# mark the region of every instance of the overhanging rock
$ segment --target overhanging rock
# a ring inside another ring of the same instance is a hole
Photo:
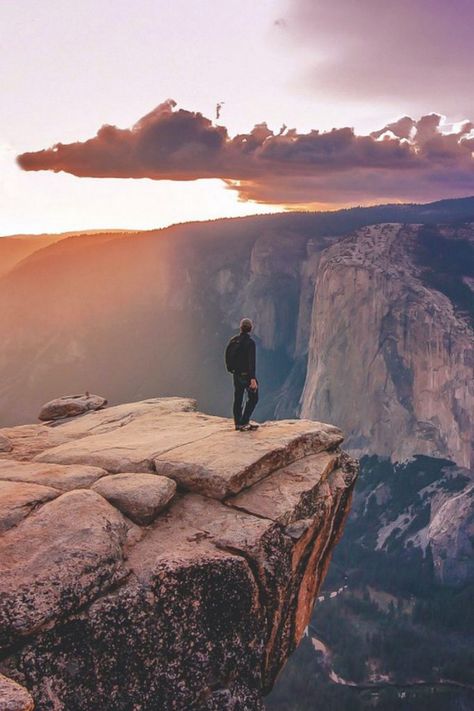
[[[290,420],[266,423],[255,432],[236,432],[230,420],[195,412],[193,401],[182,398],[162,398],[104,409],[57,424],[5,429],[13,449],[0,455],[0,476],[8,495],[0,510],[10,507],[15,485],[21,501],[13,517],[5,515],[6,527],[0,542],[0,671],[30,693],[40,711],[121,711],[263,709],[262,698],[300,639],[307,624],[333,548],[341,534],[357,472],[357,464],[339,449],[343,435],[336,427],[308,420]],[[167,505],[151,507],[144,526],[135,524],[125,513],[143,506],[144,480],[154,474],[162,483],[171,478]],[[108,500],[102,495],[114,475],[118,477]],[[133,486],[133,474],[137,475],[137,492]]]

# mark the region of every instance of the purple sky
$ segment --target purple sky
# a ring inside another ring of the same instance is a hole
[[[466,121],[474,118],[472,86],[474,1],[399,0],[395,3],[378,0],[239,0],[208,0],[202,4],[187,0],[110,0],[74,2],[70,0],[24,0],[0,4],[0,28],[3,60],[0,66],[4,109],[0,116],[0,234],[108,227],[149,228],[173,222],[304,206],[316,208],[389,201],[422,200],[474,194],[473,133]],[[155,110],[172,96],[178,104]],[[218,121],[215,105],[223,102]]]
[[[379,105],[389,105],[398,113],[418,114],[436,112],[449,115],[451,120],[474,119],[474,94],[472,90],[474,5],[472,0],[367,0],[295,0],[290,3],[287,18],[287,30],[296,46],[306,54],[307,66],[301,81],[308,91],[349,106],[354,103],[372,106],[376,115]]]

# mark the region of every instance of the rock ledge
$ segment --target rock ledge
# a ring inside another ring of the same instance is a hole
[[[307,624],[333,548],[341,534],[357,472],[357,464],[339,449],[343,436],[336,427],[308,420],[286,420],[266,423],[255,432],[236,432],[230,420],[197,412],[193,401],[185,398],[160,398],[94,411],[52,423],[8,428],[0,432],[12,445],[0,456],[0,633],[0,708],[8,708],[12,695],[19,700],[18,710],[35,708],[47,711],[148,711],[173,709],[254,711],[263,709],[262,698],[300,639]]]

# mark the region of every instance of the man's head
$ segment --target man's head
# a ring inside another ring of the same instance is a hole
[[[243,318],[240,323],[240,331],[243,333],[250,333],[253,327],[252,321],[248,318]]]

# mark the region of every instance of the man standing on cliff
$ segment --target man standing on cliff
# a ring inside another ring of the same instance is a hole
[[[250,418],[258,401],[258,382],[256,378],[256,347],[255,342],[250,336],[253,326],[252,321],[248,318],[243,318],[240,323],[240,333],[231,338],[225,352],[225,357],[227,370],[233,374],[234,391],[233,414],[236,430],[245,431],[251,431],[257,429],[258,425],[250,423]],[[242,413],[244,393],[247,393],[247,400]]]

